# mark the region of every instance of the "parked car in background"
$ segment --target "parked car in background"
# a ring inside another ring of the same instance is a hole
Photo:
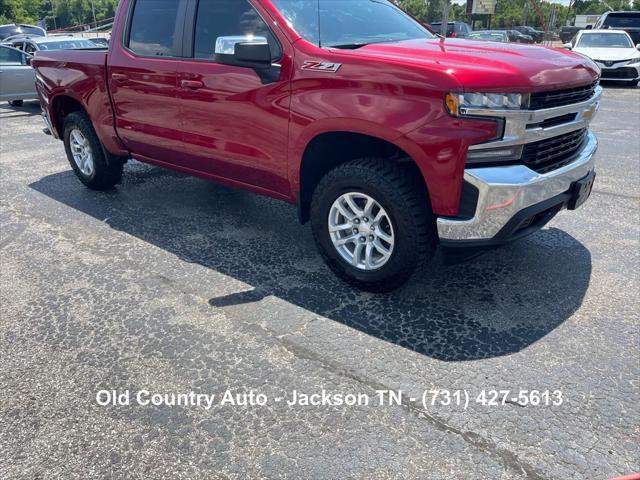
[[[594,29],[611,29],[622,30],[629,34],[634,45],[640,44],[640,11],[617,11],[615,12],[607,12],[602,15],[594,27]]]
[[[472,40],[478,40],[491,41],[505,43],[509,43],[509,37],[506,31],[492,30],[487,30],[483,31],[475,31],[470,33],[466,38]]]
[[[31,25],[17,24],[10,24],[6,25],[0,25],[0,41],[3,41],[9,37],[17,35],[25,35],[46,36],[47,34],[45,30],[39,27]]]
[[[446,37],[455,38],[465,38],[472,30],[471,26],[464,22],[454,21],[456,22],[449,22],[447,29]],[[442,35],[442,22],[433,22],[429,24],[434,33]]]
[[[569,43],[582,28],[574,26],[563,26],[560,31],[559,36],[563,44]]]
[[[591,58],[601,68],[601,79],[620,82],[635,86],[640,81],[640,53],[628,33],[622,30],[582,30],[576,36],[571,43],[564,47]]]
[[[544,32],[529,26],[514,26],[513,29],[522,33],[530,36],[534,39],[535,43],[541,43],[544,39]]]
[[[520,43],[531,44],[535,43],[533,37],[524,34],[516,30],[506,30],[508,37],[510,42]]]
[[[11,106],[22,106],[23,100],[38,99],[35,86],[35,72],[31,65],[31,56],[15,48],[4,45],[0,45],[0,101],[8,101]]]
[[[38,37],[27,36],[16,38],[10,41],[13,46],[27,53],[32,54],[38,51],[45,50],[59,50],[82,49],[94,49],[99,47],[90,40],[78,37],[68,36],[60,36]]]

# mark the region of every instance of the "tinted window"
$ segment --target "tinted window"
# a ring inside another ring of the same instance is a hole
[[[279,44],[264,21],[247,0],[200,0],[198,7],[195,33],[194,50],[194,58],[212,59],[215,55],[215,46],[219,37],[265,37],[269,43],[274,61],[281,57]]]
[[[275,4],[300,35],[315,45],[351,48],[359,45],[422,38],[432,38],[432,34],[413,19],[387,0],[273,0]]]
[[[611,14],[607,16],[604,22],[604,25],[614,28],[640,28],[640,13],[630,13],[626,14]]]
[[[136,0],[130,27],[128,47],[135,53],[145,56],[180,56],[182,40],[179,35],[181,29],[177,22],[180,0]]]
[[[20,52],[11,48],[4,47],[0,46],[0,64],[23,65],[23,54]]]

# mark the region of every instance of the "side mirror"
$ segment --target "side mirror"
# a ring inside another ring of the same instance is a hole
[[[640,44],[638,44],[637,46],[636,44],[636,49],[639,50],[640,50]]]
[[[30,66],[32,61],[32,57],[29,55],[23,54],[23,65]]]
[[[588,30],[589,30],[593,29],[593,25],[587,25],[585,29]]]
[[[272,61],[272,54],[266,37],[240,36],[230,36],[228,37],[219,37],[216,42],[215,51],[215,60],[220,63],[237,66],[251,68],[267,68],[271,67]]]
[[[563,44],[563,48],[568,50],[572,50],[572,44],[570,43],[565,43],[567,44]]]

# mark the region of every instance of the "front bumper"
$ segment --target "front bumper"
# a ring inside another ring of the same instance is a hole
[[[623,81],[623,82],[634,81],[640,79],[640,63],[630,64],[627,61],[615,63],[611,63],[607,65],[601,62],[596,61],[596,64],[601,68],[601,79],[608,82]]]
[[[507,242],[542,226],[567,204],[573,184],[594,170],[597,141],[593,133],[589,132],[585,146],[576,159],[566,166],[546,174],[538,174],[524,165],[468,169],[465,173],[465,181],[474,186],[478,190],[477,205],[472,219],[462,219],[442,217],[437,220],[438,232],[442,243],[448,246],[485,245],[493,245]]]
[[[443,246],[458,247],[493,246],[519,238],[540,228],[571,202],[574,184],[594,171],[595,163],[594,156],[598,146],[596,137],[587,127],[598,109],[602,91],[601,87],[597,87],[592,98],[583,102],[565,106],[534,111],[516,111],[512,112],[480,110],[470,111],[470,115],[479,115],[503,118],[505,125],[502,139],[470,147],[470,153],[498,147],[518,147],[585,129],[586,137],[581,148],[569,162],[550,171],[536,171],[523,164],[466,168],[464,176],[465,185],[461,205],[461,211],[458,217],[440,217],[437,221],[438,235]],[[563,121],[559,124],[548,121],[558,118]]]

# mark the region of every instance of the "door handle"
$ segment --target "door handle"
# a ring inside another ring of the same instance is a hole
[[[128,80],[128,76],[125,74],[117,73],[113,73],[111,76],[112,79],[117,82],[123,82],[127,80]]]
[[[202,81],[196,80],[182,80],[180,83],[181,87],[185,89],[199,89],[204,87],[204,83]]]

